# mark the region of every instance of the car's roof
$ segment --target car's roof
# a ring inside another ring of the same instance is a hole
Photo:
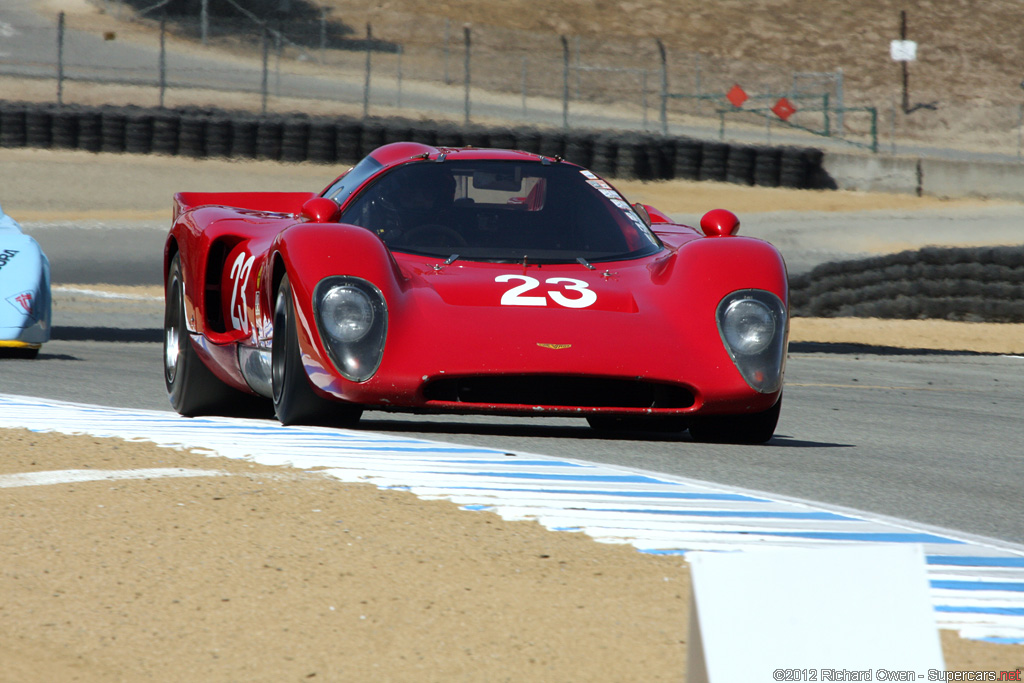
[[[546,158],[536,154],[515,150],[488,148],[462,147],[436,147],[414,142],[398,142],[382,146],[370,153],[371,157],[386,167],[396,165],[417,157],[432,159],[437,159],[443,155],[446,160],[489,160],[512,161],[535,161]]]

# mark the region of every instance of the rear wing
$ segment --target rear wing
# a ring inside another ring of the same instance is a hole
[[[304,203],[319,195],[314,192],[181,192],[174,195],[173,220],[177,219],[183,212],[202,206],[219,206],[254,211],[299,214]]]

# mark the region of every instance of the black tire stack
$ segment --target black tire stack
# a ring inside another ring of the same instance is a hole
[[[314,117],[303,113],[262,115],[203,107],[161,108],[38,104],[0,100],[0,147],[49,147],[97,152],[176,155],[197,158],[213,157],[330,164],[355,162],[380,145],[407,140],[432,146],[453,147],[469,146],[507,148],[572,161],[605,176],[646,180],[670,179],[707,180],[770,187],[828,188],[830,180],[822,167],[823,153],[818,149],[730,145],[720,141],[661,136],[648,133],[583,130],[545,130],[523,127],[513,129],[389,118]]]

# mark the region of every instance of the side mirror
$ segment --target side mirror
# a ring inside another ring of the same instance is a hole
[[[640,217],[649,229],[652,225],[652,221],[650,215],[645,206],[641,203],[638,202],[632,205],[632,206],[635,211]]]
[[[714,209],[706,213],[701,219],[700,226],[705,235],[709,237],[716,237],[734,235],[738,233],[740,225],[740,221],[736,215],[729,211],[724,209]]]
[[[301,212],[301,216],[310,222],[317,223],[324,223],[333,222],[336,218],[340,208],[337,203],[332,200],[325,197],[315,197],[305,202],[302,207]]]

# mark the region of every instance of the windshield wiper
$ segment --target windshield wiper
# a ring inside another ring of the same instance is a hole
[[[441,264],[435,264],[432,268],[436,271],[440,271],[445,267],[452,264],[459,258],[459,254],[452,254]]]
[[[576,259],[576,261],[587,268],[591,270],[597,269],[589,262],[585,258],[581,256]]]

